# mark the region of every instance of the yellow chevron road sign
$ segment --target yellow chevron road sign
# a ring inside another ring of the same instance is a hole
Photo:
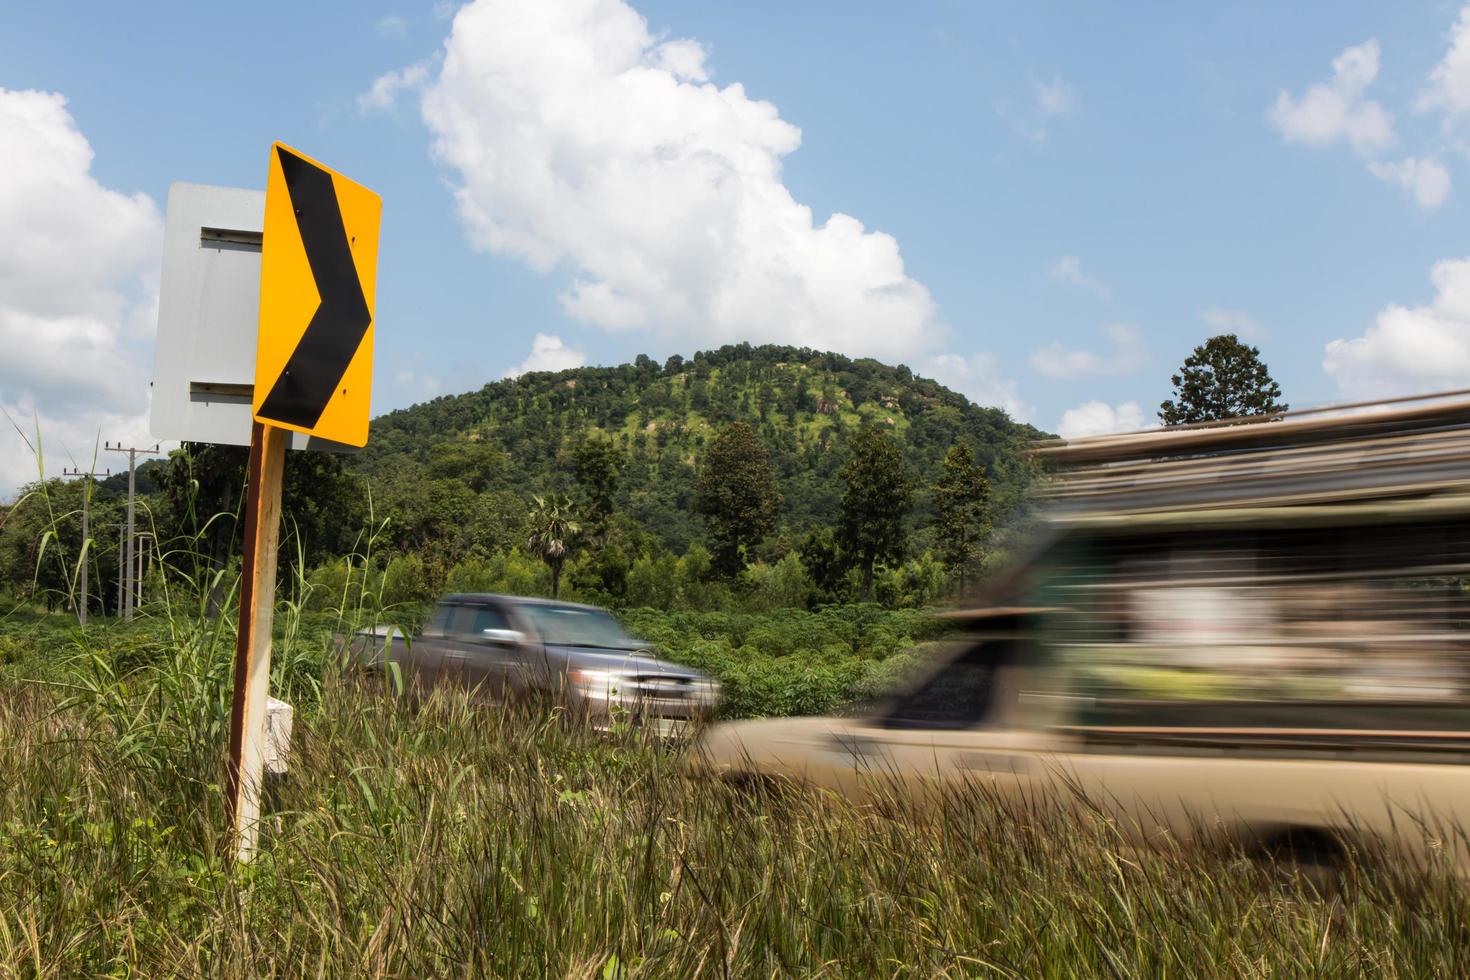
[[[375,283],[382,199],[372,191],[283,144],[275,142],[271,149],[262,242],[260,312],[252,408],[255,421],[358,447],[367,444],[371,387]]]

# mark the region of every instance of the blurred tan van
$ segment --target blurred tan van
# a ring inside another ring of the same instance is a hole
[[[1462,873],[1470,867],[1465,835],[1470,806],[1470,402],[1440,399],[1042,445],[1037,454],[1052,465],[1036,549],[988,586],[984,600],[955,613],[955,642],[913,684],[862,716],[748,721],[709,729],[691,756],[699,769],[736,776],[785,776],[860,797],[877,792],[929,793],[944,783],[980,781],[1004,796],[1088,800],[1143,841],[1162,835],[1187,842],[1207,831],[1323,859],[1370,840],[1413,854],[1449,853]]]

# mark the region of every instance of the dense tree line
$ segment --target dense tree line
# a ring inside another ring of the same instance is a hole
[[[984,558],[988,528],[1016,508],[1031,470],[1023,448],[1037,433],[899,367],[788,347],[737,345],[659,364],[644,356],[621,366],[529,375],[376,419],[368,448],[356,456],[289,453],[283,517],[282,582],[311,587],[316,601],[368,585],[403,603],[423,602],[447,588],[556,592],[622,607],[700,608],[821,604],[866,598],[897,605],[929,604],[957,587]],[[159,549],[169,567],[191,582],[223,582],[238,553],[245,449],[188,445],[141,475],[140,523],[171,547]],[[74,484],[47,480],[0,516],[0,588],[17,597],[61,596],[73,590],[80,537]],[[118,502],[115,481],[98,488],[96,527],[111,519]],[[106,586],[106,542],[94,533],[95,595]],[[349,555],[370,572],[352,585]]]
[[[387,479],[431,464],[448,445],[478,442],[499,451],[503,463],[489,484],[496,489],[571,490],[573,453],[590,438],[614,450],[621,466],[614,507],[653,531],[664,546],[678,552],[707,534],[696,507],[699,467],[720,427],[732,422],[748,424],[768,453],[781,494],[776,521],[793,539],[835,522],[843,485],[839,476],[852,440],[868,425],[894,434],[906,465],[922,485],[907,520],[909,531],[922,534],[935,517],[931,488],[951,447],[967,443],[992,484],[992,509],[1000,516],[1014,511],[1032,474],[1024,446],[1042,433],[1012,421],[999,409],[981,407],[930,380],[917,378],[905,367],[790,347],[741,344],[658,363],[644,356],[624,365],[532,374],[390,413],[374,421],[370,444],[352,464],[357,471]]]

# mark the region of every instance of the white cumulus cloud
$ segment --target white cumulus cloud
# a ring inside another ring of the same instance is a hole
[[[1049,117],[1064,116],[1072,111],[1076,103],[1075,89],[1059,74],[1055,74],[1050,81],[1040,81],[1033,84],[1038,109],[1043,116]]]
[[[752,98],[740,83],[713,84],[705,47],[692,39],[661,39],[623,0],[478,0],[458,10],[436,75],[422,96],[422,115],[433,135],[433,153],[452,173],[459,213],[474,245],[571,278],[560,299],[570,317],[609,330],[638,330],[699,345],[741,340],[774,341],[898,359],[931,349],[943,330],[928,289],[907,274],[897,240],[841,212],[822,220],[793,198],[782,180],[782,159],[798,148],[802,134],[769,102]]]
[[[977,404],[988,407],[999,407],[1017,421],[1027,422],[1034,413],[1033,407],[1022,400],[1019,395],[1016,383],[1005,374],[997,357],[991,352],[981,352],[968,356],[952,353],[939,354],[930,358],[923,364],[922,372],[952,390],[961,393]]]
[[[1430,274],[1437,293],[1427,306],[1390,305],[1379,313],[1374,323],[1356,338],[1329,341],[1324,351],[1323,368],[1334,378],[1342,395],[1354,400],[1470,387],[1470,278],[1470,257],[1437,261]]]
[[[531,352],[521,364],[505,371],[504,378],[514,378],[529,372],[554,372],[582,366],[587,362],[584,353],[567,345],[559,336],[537,333],[534,339]]]
[[[1149,358],[1139,326],[1131,323],[1114,323],[1103,328],[1111,349],[1102,353],[1066,347],[1058,343],[1049,344],[1034,351],[1030,356],[1029,361],[1034,370],[1046,377],[1058,379],[1074,378],[1086,375],[1113,375],[1128,374],[1142,367]]]
[[[151,336],[163,223],[154,202],[144,194],[128,195],[101,185],[90,173],[93,151],[57,92],[0,89],[0,226],[0,361],[0,408],[15,424],[0,418],[0,496],[10,495],[19,484],[36,478],[35,431],[38,424],[48,473],[74,463],[91,463],[92,446],[99,432],[103,439],[147,440],[147,356],[134,342]]]
[[[1328,81],[1313,85],[1298,99],[1283,89],[1268,112],[1268,118],[1287,141],[1322,146],[1346,140],[1361,154],[1368,154],[1389,146],[1394,140],[1392,117],[1379,103],[1364,98],[1364,94],[1379,72],[1380,46],[1375,38],[1347,49],[1332,61],[1333,75]]]
[[[427,83],[432,60],[425,60],[398,70],[389,71],[375,78],[368,90],[357,97],[358,112],[386,111],[394,107],[403,94],[422,90]]]
[[[1283,89],[1266,115],[1287,141],[1321,147],[1346,142],[1366,161],[1367,169],[1375,178],[1402,187],[1422,210],[1435,210],[1448,199],[1451,188],[1451,173],[1435,155],[1409,156],[1395,162],[1374,158],[1396,142],[1392,116],[1377,102],[1365,97],[1380,69],[1380,46],[1375,38],[1346,50],[1332,61],[1333,74],[1330,80],[1312,86],[1298,99]],[[1460,75],[1456,59],[1470,59],[1470,50],[1457,55],[1461,40],[1458,27],[1455,48],[1432,76],[1433,85],[1419,100],[1420,111],[1437,105],[1452,111]],[[1466,97],[1470,97],[1470,75],[1465,76]],[[1470,24],[1462,13],[1461,25]],[[1470,49],[1470,38],[1463,39]]]
[[[1451,187],[1451,180],[1448,170],[1438,159],[1409,157],[1401,161],[1392,163],[1380,162],[1370,162],[1367,167],[1375,177],[1400,186],[1410,194],[1421,209],[1434,210],[1447,200]]]
[[[1430,74],[1428,85],[1420,96],[1416,107],[1420,111],[1439,109],[1452,116],[1463,114],[1470,110],[1470,3],[1460,10],[1458,19],[1450,33],[1450,48],[1443,59]]]
[[[1079,257],[1072,255],[1066,255],[1057,260],[1050,268],[1049,275],[1052,280],[1062,282],[1094,292],[1106,299],[1110,297],[1112,291],[1108,285],[1083,271]]]
[[[1145,427],[1143,412],[1136,401],[1128,401],[1114,406],[1102,401],[1090,401],[1064,412],[1058,427],[1058,435],[1069,439],[1139,430]]]

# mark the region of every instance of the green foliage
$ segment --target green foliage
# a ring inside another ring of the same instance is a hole
[[[433,579],[424,561],[415,554],[395,555],[387,564],[382,576],[382,602],[388,606],[424,606],[433,602],[439,595],[441,583]]]
[[[978,467],[991,474],[996,513],[1013,513],[1032,467],[1021,450],[1034,432],[898,367],[795,348],[739,345],[656,363],[646,358],[618,367],[525,376],[377,419],[368,449],[352,457],[308,452],[288,454],[281,548],[282,582],[300,584],[295,600],[322,611],[363,602],[365,581],[354,586],[338,559],[358,552],[369,534],[381,536],[371,569],[403,556],[390,590],[414,607],[461,566],[484,569],[505,556],[532,549],[527,490],[560,500],[568,492],[584,534],[556,568],[495,578],[507,587],[560,592],[614,607],[643,604],[672,609],[768,608],[777,593],[819,605],[871,594],[877,569],[898,562],[898,551],[864,565],[863,555],[833,539],[843,484],[839,472],[865,426],[891,433],[907,470],[937,478],[943,455],[958,440],[975,447]],[[212,614],[221,613],[238,570],[245,448],[188,444],[166,459],[139,468],[139,528],[156,536],[166,573],[150,570],[149,596],[180,589]],[[27,487],[17,503],[0,507],[0,596],[64,609],[75,603],[80,556],[79,483],[49,480]],[[100,481],[93,498],[93,540],[87,547],[93,613],[109,610],[117,594],[117,537],[125,475]],[[930,497],[926,493],[897,523],[897,534],[929,548]],[[768,580],[793,551],[811,586],[775,588]],[[761,567],[743,582],[737,573],[749,562]]]
[[[989,499],[989,486],[982,469],[975,464],[973,452],[967,444],[960,443],[950,449],[945,458],[942,477],[933,490],[935,515],[934,536],[936,549],[943,563],[958,579],[960,588],[964,589],[966,573],[978,560],[978,545],[989,531],[988,503]]]
[[[282,559],[289,567],[300,558],[309,568],[354,550],[360,529],[368,522],[368,488],[362,477],[345,466],[341,455],[321,452],[288,452],[282,482]],[[239,548],[234,517],[243,503],[248,448],[187,443],[170,454],[166,466],[160,466],[167,535],[202,535],[203,542],[196,552],[218,568]]]
[[[730,604],[731,594],[727,584],[713,580],[711,555],[702,546],[695,544],[681,557],[676,558],[668,552],[642,556],[635,561],[627,576],[625,607],[664,610],[707,610],[724,608]]]
[[[429,449],[427,473],[433,479],[458,481],[468,488],[474,495],[492,488],[498,481],[506,462],[505,453],[478,439],[435,444]]]
[[[679,596],[678,565],[676,557],[666,551],[656,557],[641,556],[633,564],[628,574],[626,596],[628,605],[633,608],[649,608],[665,610],[676,608]]]
[[[772,565],[760,563],[749,566],[741,573],[739,583],[742,590],[743,605],[752,612],[766,612],[784,608],[805,609],[812,597],[813,585],[798,555],[792,551]]]
[[[579,512],[583,514],[591,536],[597,542],[605,541],[608,531],[608,525],[615,508],[615,498],[622,469],[625,463],[624,455],[607,438],[591,438],[583,442],[572,455],[571,470],[577,487]]]
[[[1161,403],[1159,417],[1166,425],[1194,423],[1284,412],[1290,407],[1279,400],[1282,389],[1271,377],[1257,347],[1242,343],[1233,333],[1209,338],[1206,343],[1197,347],[1185,361],[1179,373],[1171,377],[1174,397]]]
[[[872,599],[874,569],[877,563],[902,559],[907,546],[905,519],[911,505],[913,480],[903,462],[900,449],[892,438],[874,427],[866,427],[854,441],[850,458],[839,474],[846,487],[841,503],[837,533],[840,546],[862,573],[861,593],[864,600]]]
[[[733,422],[722,427],[708,449],[697,487],[696,509],[706,522],[715,570],[728,578],[737,574],[744,565],[746,552],[773,530],[781,498],[767,449],[750,426],[742,422]]]
[[[928,551],[901,564],[885,567],[875,578],[875,599],[888,608],[925,608],[940,604],[951,593],[947,566]]]
[[[726,717],[759,717],[839,711],[875,696],[911,671],[916,661],[913,644],[942,637],[945,625],[929,614],[864,606],[827,607],[816,612],[780,607],[768,612],[663,612],[652,609],[629,610],[623,617],[632,634],[654,641],[661,656],[704,670],[719,678],[724,686]]]
[[[548,595],[550,591],[550,571],[543,563],[517,550],[504,552],[485,559],[471,559],[452,568],[444,584],[444,592],[475,592],[520,595]]]
[[[1013,422],[999,409],[982,407],[902,367],[792,347],[735,345],[657,364],[589,367],[494,382],[470,393],[440,398],[374,419],[370,444],[349,464],[372,478],[377,493],[402,475],[425,469],[439,445],[472,441],[495,447],[505,456],[485,489],[517,493],[565,491],[578,447],[591,440],[612,448],[622,460],[612,508],[655,533],[661,546],[678,553],[705,535],[693,505],[700,468],[721,426],[742,421],[754,431],[767,450],[783,498],[776,520],[797,541],[810,529],[835,525],[842,485],[836,475],[865,419],[891,428],[901,442],[906,464],[927,487],[937,482],[945,453],[959,441],[971,445],[991,481],[993,518],[1000,524],[1019,508],[1035,467],[1023,450],[1038,431]],[[907,519],[911,532],[931,525],[932,515],[926,494]],[[582,514],[590,532],[598,532],[591,514]]]
[[[849,578],[850,563],[846,555],[842,553],[836,534],[829,527],[809,531],[799,549],[800,556],[811,580],[813,589],[812,599],[815,604],[831,604],[849,601],[851,594]]]

